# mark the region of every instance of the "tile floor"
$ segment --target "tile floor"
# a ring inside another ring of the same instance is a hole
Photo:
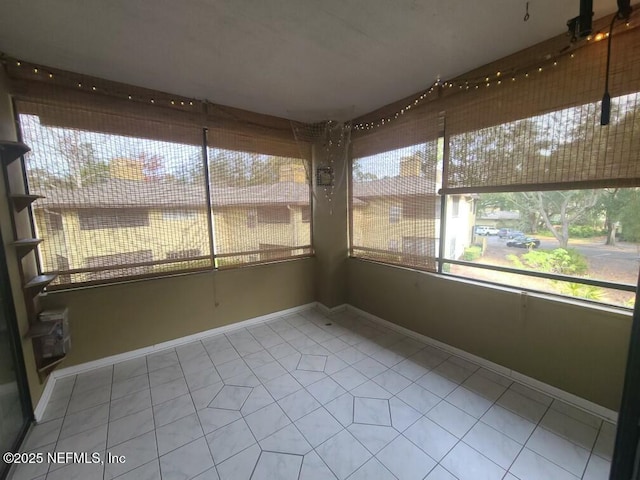
[[[319,480],[345,479],[510,480],[607,480],[614,438],[614,425],[473,364],[346,312],[328,317],[313,309],[255,326],[58,381],[42,422],[33,428],[23,446],[25,452],[95,452],[126,456],[125,463],[27,465],[15,470],[13,480],[33,479],[206,480],[280,479]]]

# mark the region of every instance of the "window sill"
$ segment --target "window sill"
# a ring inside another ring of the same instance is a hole
[[[251,268],[304,260],[315,257],[315,254],[310,254],[293,258],[246,264],[242,264],[221,268],[209,268],[198,270],[161,274],[139,278],[129,278],[115,279],[112,281],[89,284],[79,284],[50,288],[40,294],[44,296],[74,291],[116,286],[151,281],[159,281],[172,278],[208,274],[214,274],[244,268]]]
[[[502,284],[481,280],[468,278],[453,274],[432,272],[411,268],[411,267],[362,258],[350,256],[348,260],[374,264],[387,267],[405,270],[415,274],[423,274],[438,279],[486,288],[511,294],[527,295],[531,297],[583,308],[588,308],[605,312],[610,313],[622,314],[631,317],[634,309],[621,306],[606,304],[585,299],[573,298],[567,296],[523,288],[518,288],[512,287]]]

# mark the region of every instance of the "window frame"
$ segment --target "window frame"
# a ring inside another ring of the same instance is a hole
[[[79,288],[110,285],[128,282],[210,271],[215,271],[221,268],[236,268],[307,258],[314,255],[313,240],[313,193],[309,182],[304,183],[308,191],[309,204],[303,206],[309,213],[309,218],[300,223],[309,226],[309,244],[287,248],[289,253],[276,258],[275,253],[285,249],[271,249],[264,252],[258,251],[229,254],[217,254],[213,240],[215,236],[213,229],[213,215],[219,212],[213,210],[210,192],[211,185],[208,173],[208,165],[206,132],[207,128],[203,128],[202,152],[201,160],[205,166],[204,183],[207,191],[206,202],[209,213],[209,233],[211,248],[211,255],[202,255],[192,258],[166,257],[119,266],[89,267],[84,264],[77,268],[72,268],[59,272],[58,277],[63,280],[59,285],[53,284],[47,286],[46,291],[62,291]],[[86,207],[86,210],[113,211],[114,225],[85,225],[86,229],[80,227],[80,212],[85,208],[81,207],[77,210],[78,231],[87,232],[98,230],[116,228],[145,228],[151,224],[152,209],[145,207],[135,208],[136,214],[144,210],[144,220],[131,225],[116,225],[119,218],[124,218],[126,223],[126,215],[118,216],[119,210],[130,210],[119,207],[105,208]],[[197,212],[181,207],[173,208],[166,210],[162,209],[162,221],[188,221],[198,216]],[[155,270],[154,267],[169,264],[196,263],[211,259],[211,265],[203,266],[190,266],[173,270]],[[250,254],[244,262],[222,267],[218,264],[218,260],[226,257]],[[49,218],[51,214],[61,215],[60,210],[54,207],[44,209],[43,227],[49,229],[55,227]],[[148,270],[148,272],[123,275],[117,275],[101,278],[101,272],[109,270],[116,272],[128,269]],[[43,256],[40,247],[36,247],[36,260],[39,274],[52,273],[44,269]],[[288,205],[276,207],[286,209],[288,219],[285,223],[283,218],[274,224],[290,225],[295,221]],[[21,112],[14,107],[14,116],[18,130],[22,136]],[[73,274],[87,274],[97,277],[82,281],[72,281]],[[23,162],[22,175],[26,193],[30,193],[26,167]],[[118,135],[118,133],[102,132],[89,128],[81,131]],[[254,207],[256,228],[263,222],[258,221],[259,214]],[[35,229],[35,218],[30,205],[29,212]],[[121,252],[116,254],[108,254],[103,256],[126,255],[133,252]],[[92,216],[87,214],[83,222],[91,221]],[[56,234],[64,232],[64,228],[50,232]],[[78,105],[68,105],[72,110]],[[304,158],[294,158],[304,163]],[[244,228],[251,227],[245,223]],[[97,255],[89,258],[101,257]],[[196,249],[185,249],[192,251]]]

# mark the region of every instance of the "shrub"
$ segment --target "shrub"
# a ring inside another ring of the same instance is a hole
[[[532,250],[519,256],[511,254],[506,257],[518,268],[532,269],[537,271],[570,275],[581,275],[587,272],[588,266],[586,258],[574,249],[568,249],[558,248],[553,250]]]
[[[584,225],[577,225],[573,226],[569,226],[569,234],[570,238],[588,238],[596,236],[602,235],[603,233],[602,229],[596,228],[592,226]]]
[[[581,284],[579,283],[569,282],[563,284],[561,288],[562,293],[570,295],[574,297],[583,298],[589,300],[600,300],[604,295],[604,290],[598,287],[590,285]]]
[[[473,245],[468,247],[464,249],[463,256],[463,260],[468,261],[474,261],[478,259],[482,256],[482,247]]]

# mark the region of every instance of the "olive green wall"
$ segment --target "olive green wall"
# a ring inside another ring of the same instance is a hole
[[[330,308],[344,304],[347,299],[347,256],[348,252],[347,197],[347,169],[345,165],[345,158],[334,158],[333,165],[335,176],[334,188],[330,196],[326,195],[324,187],[318,187],[315,183],[316,168],[329,165],[323,144],[314,145],[312,174],[314,179],[313,232],[313,244],[317,259],[315,275],[316,285],[316,300]]]
[[[315,259],[309,258],[244,268],[171,277],[48,294],[42,305],[49,307],[68,306],[72,339],[72,349],[63,366],[71,366],[163,342],[266,314],[314,302],[314,289],[313,276]]]
[[[7,186],[4,181],[4,176],[0,174],[0,230],[2,234],[2,245],[5,251],[15,309],[22,341],[22,346],[29,387],[33,405],[37,403],[43,391],[43,386],[38,378],[31,340],[23,338],[29,327],[21,285],[21,278],[19,272],[19,265],[14,248],[9,244],[14,240],[11,219],[11,210],[7,197]],[[0,140],[16,141],[17,137],[11,102],[8,93],[7,81],[4,70],[0,68]],[[21,192],[22,178],[19,162],[13,162],[7,170],[11,189],[15,192]],[[28,218],[23,214],[18,220],[20,229],[24,231],[29,231]],[[33,263],[29,264],[29,260],[25,259],[25,270],[35,273]]]
[[[619,410],[631,323],[631,314],[603,308],[594,308],[529,294],[524,300],[519,292],[483,286],[440,276],[407,270],[350,258],[348,262],[348,302],[352,305],[384,319],[468,352],[613,410]]]

